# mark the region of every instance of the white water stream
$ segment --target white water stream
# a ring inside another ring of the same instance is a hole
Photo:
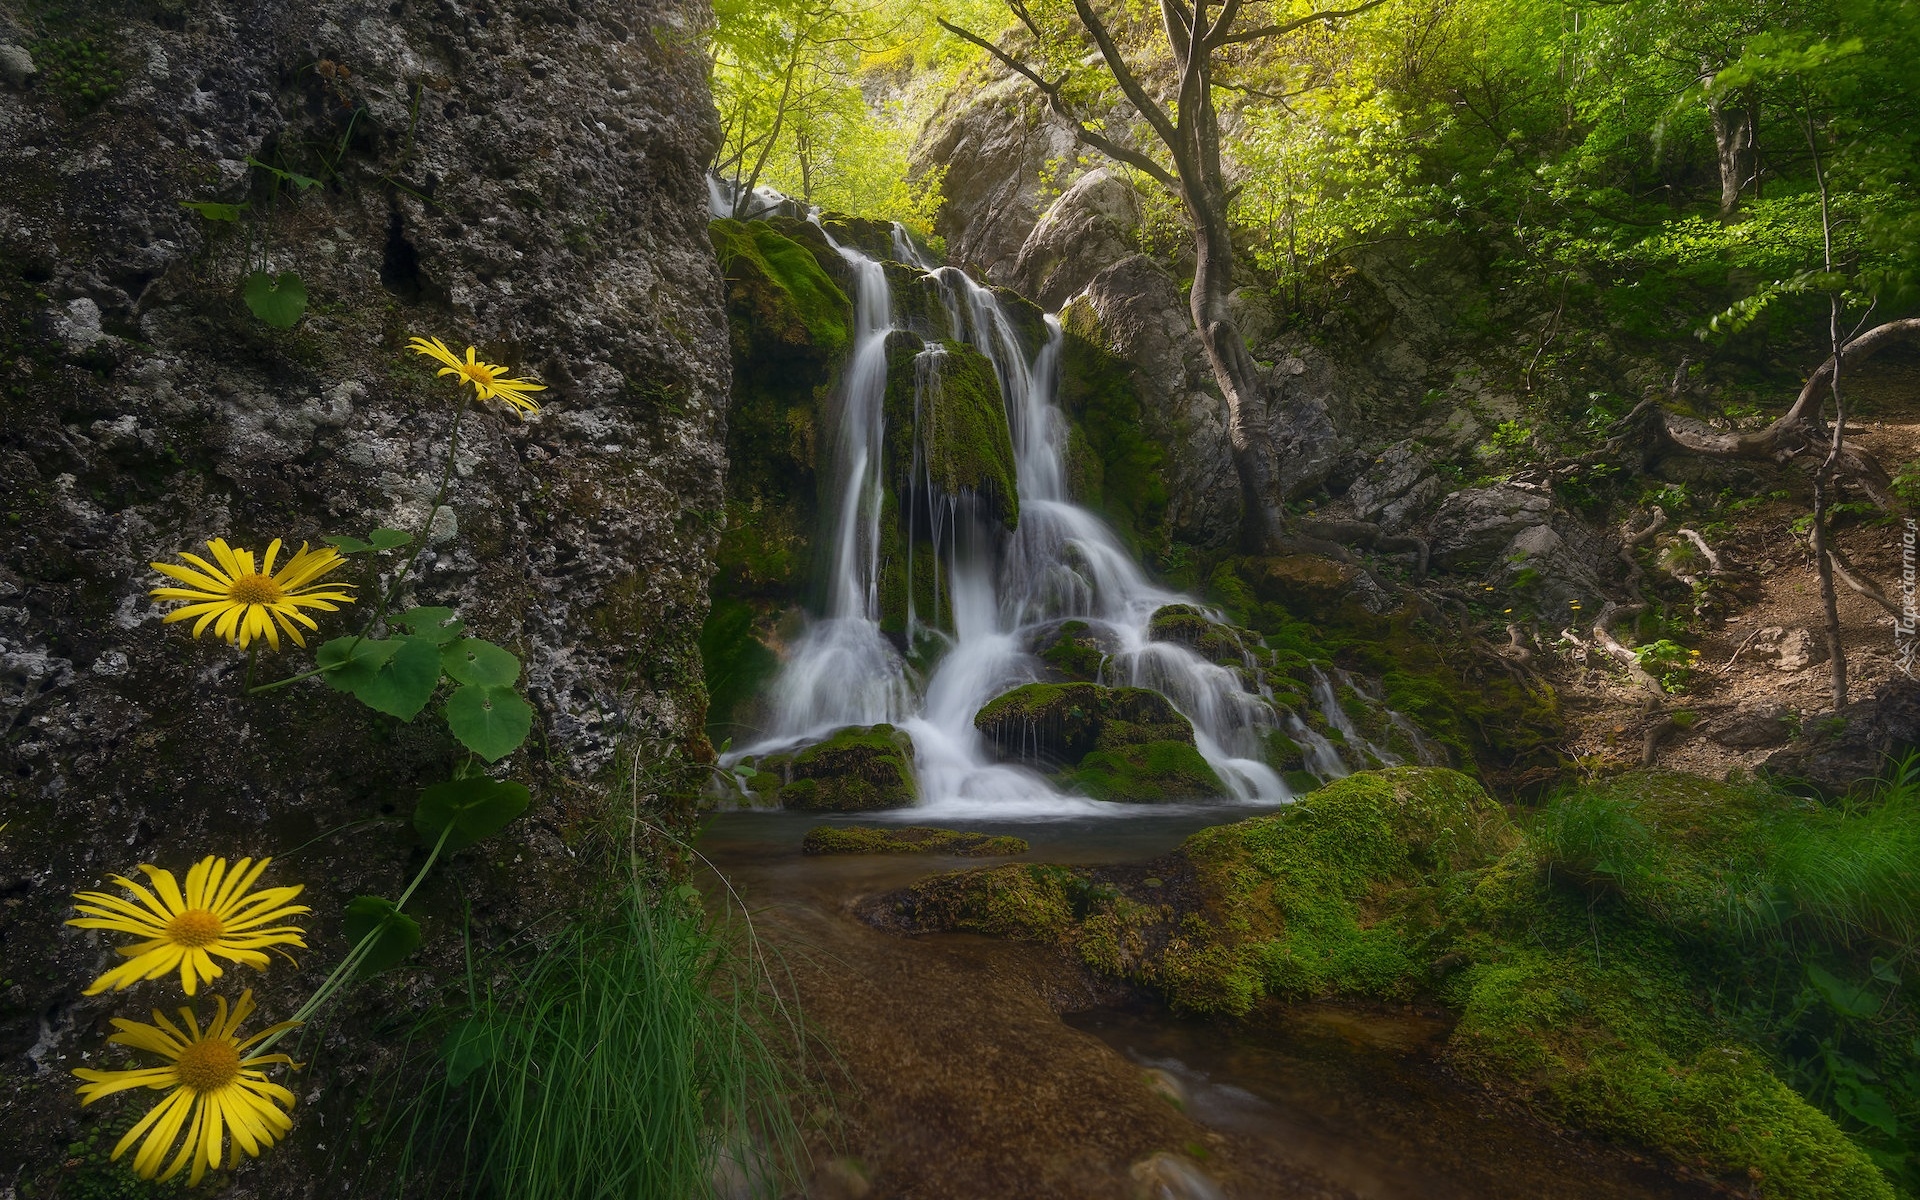
[[[1239,803],[1272,805],[1290,798],[1285,782],[1262,760],[1266,736],[1282,728],[1305,750],[1310,771],[1325,778],[1347,773],[1334,746],[1299,719],[1245,689],[1241,671],[1215,664],[1180,644],[1148,639],[1149,618],[1163,605],[1196,603],[1150,582],[1111,528],[1066,495],[1064,462],[1067,422],[1055,403],[1062,332],[1050,317],[1046,342],[1029,355],[999,297],[956,268],[935,266],[896,226],[893,253],[934,280],[955,334],[987,357],[999,381],[1015,451],[1020,508],[1016,532],[995,537],[968,497],[946,497],[933,488],[914,488],[907,520],[934,546],[936,590],[946,613],[908,613],[908,639],[935,637],[950,642],[923,681],[880,629],[882,471],[888,335],[899,329],[885,268],[859,250],[833,242],[856,278],[854,346],[835,396],[835,418],[823,463],[823,548],[829,549],[825,612],[806,625],[770,690],[765,737],[728,755],[729,761],[813,742],[842,727],[890,722],[911,734],[922,799],[915,816],[1007,816],[1138,809],[1064,795],[1034,770],[998,762],[972,721],[982,706],[1013,687],[1047,678],[1044,664],[1030,652],[1037,636],[1064,619],[1085,620],[1109,651],[1100,682],[1153,688],[1193,722],[1197,747]],[[917,415],[936,411],[937,357],[947,351],[932,341],[918,365]],[[1351,724],[1322,676],[1316,689],[1327,718],[1346,733]],[[923,452],[916,454],[915,477],[923,476]],[[935,628],[944,615],[952,636]]]

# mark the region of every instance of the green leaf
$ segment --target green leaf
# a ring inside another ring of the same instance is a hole
[[[442,665],[448,675],[459,683],[485,686],[509,686],[517,680],[521,666],[520,661],[506,650],[482,639],[464,638],[444,646],[441,652]]]
[[[395,623],[407,629],[417,637],[431,642],[437,646],[445,644],[459,637],[464,628],[464,623],[456,619],[453,609],[444,607],[417,607],[394,618]]]
[[[369,540],[373,549],[383,551],[409,544],[413,536],[403,531],[387,528],[377,528],[370,533]]]
[[[464,745],[489,762],[497,761],[512,752],[524,742],[531,728],[532,707],[510,687],[463,685],[455,691],[446,706],[446,718],[453,733]]]
[[[1881,1091],[1850,1080],[1840,1080],[1833,1093],[1835,1101],[1845,1112],[1859,1122],[1883,1133],[1890,1138],[1899,1139],[1900,1126],[1895,1112]]]
[[[319,186],[319,180],[267,164],[249,155],[246,160],[249,165],[267,172],[282,181],[293,183],[301,191]]]
[[[476,776],[434,785],[423,790],[414,814],[414,826],[422,838],[430,843],[438,843],[444,832],[448,851],[461,849],[494,834],[524,812],[530,804],[530,794],[524,785],[498,781],[485,776]]]
[[[190,201],[183,200],[178,202],[180,206],[196,212],[206,220],[231,223],[237,222],[240,213],[247,205],[216,202]]]
[[[344,928],[347,939],[356,946],[370,935],[376,936],[357,968],[357,977],[364,979],[382,973],[405,959],[421,943],[421,932],[417,922],[399,910],[393,902],[377,896],[358,896],[347,905]]]
[[[1814,964],[1807,964],[1808,979],[1832,1008],[1842,1016],[1858,1019],[1874,1016],[1880,1009],[1880,1002],[1869,990],[1841,980]]]
[[[247,277],[243,286],[243,299],[253,315],[270,325],[282,329],[292,328],[297,322],[307,306],[307,292],[297,273],[289,271],[276,276],[264,271],[256,271]]]
[[[337,690],[348,692],[376,710],[410,721],[425,706],[441,677],[438,645],[428,638],[408,637],[379,640],[344,636],[325,643],[316,654],[317,664],[324,668],[334,667],[323,676]]]
[[[352,554],[365,552],[374,549],[370,544],[350,536],[340,535],[336,535],[322,538],[327,543],[343,554]]]
[[[352,693],[371,683],[381,668],[391,659],[396,647],[391,641],[344,635],[326,642],[316,651],[316,664],[323,668],[332,668],[323,676],[329,685],[340,691]]]
[[[499,1028],[481,1018],[475,1017],[462,1022],[451,1030],[442,1044],[441,1053],[446,1065],[446,1076],[449,1087],[458,1088],[476,1071],[485,1066],[500,1054],[502,1038]]]

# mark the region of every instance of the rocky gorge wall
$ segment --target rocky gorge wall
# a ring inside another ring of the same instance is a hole
[[[134,1106],[76,1107],[70,1068],[98,1061],[110,1019],[178,1002],[156,983],[116,997],[79,994],[112,958],[106,938],[61,926],[73,893],[148,861],[180,871],[202,855],[277,856],[268,883],[304,883],[309,947],[298,970],[232,968],[219,990],[260,989],[263,1017],[279,1020],[345,952],[340,907],[355,894],[396,892],[426,855],[406,823],[417,791],[460,757],[437,719],[397,722],[311,681],[278,694],[244,695],[245,655],[162,621],[149,564],[222,537],[247,548],[419,524],[428,514],[449,432],[453,387],[404,349],[410,335],[438,336],[546,381],[542,413],[521,421],[498,404],[467,413],[452,489],[406,601],[454,606],[476,632],[518,653],[537,715],[530,747],[501,766],[535,789],[534,809],[499,839],[446,861],[414,901],[427,941],[414,963],[351,995],[326,1029],[305,1035],[292,1141],[239,1172],[231,1195],[353,1195],[349,1120],[408,1024],[459,971],[463,924],[482,948],[579,895],[601,870],[593,849],[616,771],[650,763],[632,794],[663,805],[660,772],[709,757],[697,646],[720,515],[730,365],[719,275],[708,238],[703,171],[719,137],[697,39],[707,7],[698,0],[517,0],[467,5],[134,1],[72,8],[0,5],[0,576],[0,707],[6,731],[0,800],[0,1193],[107,1195],[106,1153]],[[243,277],[297,272],[308,302],[292,328],[272,328],[242,303]],[[262,654],[261,680],[306,669],[310,651]],[[319,640],[352,630],[359,607],[324,620]]]

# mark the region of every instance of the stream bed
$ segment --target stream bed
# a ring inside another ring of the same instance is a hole
[[[1307,1004],[1267,1011],[1241,1026],[1178,1020],[1091,981],[1049,948],[960,934],[906,937],[874,930],[851,915],[856,903],[931,873],[1008,861],[921,856],[805,856],[799,847],[816,814],[735,811],[713,817],[698,846],[751,916],[755,936],[829,1053],[818,1062],[842,1115],[815,1139],[812,1198],[882,1200],[897,1197],[1149,1197],[1154,1199],[1515,1200],[1555,1194],[1599,1200],[1674,1200],[1717,1193],[1677,1178],[1620,1147],[1562,1133],[1453,1079],[1436,1062],[1448,1022],[1436,1013]],[[967,822],[966,829],[1026,838],[1033,849],[1016,861],[1103,864],[1152,859],[1197,829],[1260,811],[1238,806],[1166,807],[1049,820]],[[720,906],[718,882],[707,881],[711,906]]]

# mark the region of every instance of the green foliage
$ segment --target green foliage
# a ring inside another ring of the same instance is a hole
[[[274,275],[265,271],[256,271],[246,276],[242,286],[242,297],[248,309],[255,317],[276,328],[288,329],[294,326],[306,309],[308,299],[305,286],[297,273],[289,271]]]
[[[449,1013],[428,1086],[391,1123],[405,1142],[401,1180],[413,1180],[430,1194],[487,1195],[509,1200],[708,1195],[717,1179],[738,1178],[748,1195],[773,1195],[796,1183],[802,1151],[791,1105],[809,1092],[801,1076],[804,1047],[779,1043],[795,1034],[772,992],[755,976],[756,957],[743,953],[675,896],[654,903],[631,891],[604,914],[580,917],[543,939],[530,959],[494,961],[472,979],[472,1002]]]
[[[343,930],[348,941],[356,947],[358,978],[370,978],[397,965],[417,949],[422,939],[420,927],[411,917],[403,913],[395,902],[377,896],[359,896],[346,906]]]
[[[1638,648],[1634,651],[1638,664],[1656,677],[1667,692],[1671,693],[1683,690],[1689,681],[1699,657],[1699,651],[1687,648],[1663,637]]]
[[[126,79],[126,71],[112,51],[91,37],[66,37],[37,40],[29,48],[35,64],[42,72],[44,85],[57,96],[69,115],[79,117],[93,112],[119,91]]]
[[[469,776],[428,787],[422,792],[413,817],[414,827],[425,843],[443,846],[447,852],[456,851],[493,835],[523,813],[530,804],[530,794],[522,784],[494,780],[486,776]]]

